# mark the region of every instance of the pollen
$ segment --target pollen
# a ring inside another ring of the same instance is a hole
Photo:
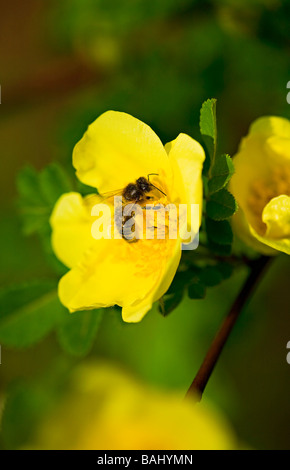
[[[136,276],[145,277],[149,276],[159,271],[167,262],[171,256],[176,243],[177,233],[177,227],[178,220],[176,211],[169,209],[167,197],[162,196],[146,204],[142,204],[142,223],[138,225],[138,219],[137,217],[135,231],[139,234],[139,238],[133,243],[129,243],[132,252],[132,256],[136,259],[135,272]],[[140,234],[140,229],[143,232]]]
[[[162,270],[168,260],[172,255],[176,242],[176,240],[153,239],[155,240],[141,240],[135,245],[134,250],[134,256],[136,260],[135,271],[135,275],[141,277],[139,278],[150,276],[155,273],[160,271],[160,267]]]

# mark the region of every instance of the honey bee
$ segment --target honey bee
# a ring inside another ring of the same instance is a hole
[[[129,203],[134,204],[146,201],[154,198],[148,194],[154,189],[157,190],[165,196],[167,195],[159,188],[152,183],[150,181],[149,177],[154,175],[158,177],[158,174],[152,173],[148,175],[147,174],[147,178],[142,176],[137,179],[134,183],[129,183],[124,189],[103,194],[104,198],[112,197],[118,195],[118,194],[122,196],[122,206],[126,205]],[[132,231],[132,227],[135,232],[135,224],[131,224],[127,228],[126,223],[135,216],[123,215],[122,211],[118,210],[115,213],[115,222],[118,228],[119,232],[126,241],[130,242],[137,241]]]
[[[144,177],[139,177],[134,183],[130,183],[124,188],[120,190],[116,190],[111,192],[105,193],[102,195],[104,199],[110,198],[117,195],[121,195],[124,203],[131,202],[137,203],[146,200],[152,199],[152,197],[146,195],[154,189],[158,190],[161,193],[165,196],[167,195],[164,192],[152,183],[150,182],[149,177],[154,175],[158,176],[158,174],[152,173]]]

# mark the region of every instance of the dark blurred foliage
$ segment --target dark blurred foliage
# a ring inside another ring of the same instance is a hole
[[[277,115],[288,117],[290,108],[286,101],[286,85],[290,78],[290,2],[286,0],[127,0],[67,0],[46,2],[13,0],[8,3],[1,0],[0,41],[2,102],[0,110],[1,172],[1,229],[0,236],[1,270],[0,281],[4,285],[28,279],[54,277],[54,272],[37,237],[23,238],[16,203],[16,174],[27,162],[40,170],[53,161],[59,161],[72,176],[71,150],[91,121],[108,109],[125,111],[148,123],[165,142],[172,140],[182,131],[199,140],[199,113],[202,102],[208,98],[217,97],[218,140],[220,151],[233,155],[252,121],[263,115]],[[280,256],[273,264],[254,298],[246,309],[235,330],[208,387],[206,395],[223,409],[241,438],[251,446],[265,449],[290,447],[289,420],[290,367],[286,362],[286,345],[290,338],[289,299],[289,262],[286,256]],[[125,365],[151,383],[187,389],[221,320],[238,290],[245,273],[241,271],[216,289],[212,288],[204,301],[185,300],[175,312],[165,319],[154,310],[138,325],[123,324],[115,311],[107,311],[90,356],[106,357]],[[65,358],[52,334],[44,342],[23,351],[2,350],[1,380],[2,390],[19,379],[51,377]]]

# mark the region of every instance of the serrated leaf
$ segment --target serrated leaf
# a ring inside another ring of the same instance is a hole
[[[206,207],[206,212],[208,216],[212,219],[217,221],[222,220],[229,218],[236,212],[237,208],[237,204],[234,197],[230,192],[225,189],[221,189],[221,190],[211,195],[207,202]]]
[[[205,165],[209,168],[210,165],[215,159],[217,140],[216,112],[216,99],[209,99],[203,103],[200,113],[200,131],[206,146],[208,152],[209,162]]]
[[[234,173],[234,165],[232,160],[230,156],[226,154],[216,157],[215,161],[211,169],[211,173],[210,178],[208,182],[208,188],[209,194],[216,192],[225,187]]]
[[[233,234],[232,230],[231,225],[228,220],[223,220],[217,221],[206,217],[205,223],[206,227],[206,230],[208,238],[211,242],[223,245],[231,245],[233,241]]]
[[[9,347],[21,348],[30,346],[38,341],[51,331],[62,318],[66,310],[60,303],[57,295],[57,291],[55,282],[47,281],[37,281],[20,285],[5,289],[0,292],[0,344]]]
[[[75,356],[83,356],[87,354],[91,348],[95,339],[96,334],[100,326],[103,314],[103,309],[98,310],[78,311],[67,315],[64,322],[58,326],[57,331],[59,342],[63,349],[68,353]]]

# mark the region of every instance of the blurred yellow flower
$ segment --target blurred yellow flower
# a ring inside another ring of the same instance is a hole
[[[225,419],[208,405],[200,404],[195,404],[190,400],[185,400],[176,392],[168,392],[153,389],[140,383],[122,371],[107,364],[88,363],[81,366],[75,370],[65,393],[59,403],[39,427],[35,440],[27,447],[32,449],[71,450],[195,450],[225,450],[234,449],[237,444],[231,429]]]
[[[290,120],[278,117],[261,117],[251,125],[248,136],[242,139],[239,151],[234,157],[235,173],[231,180],[230,188],[238,202],[239,210],[233,218],[233,227],[242,240],[257,251],[267,255],[275,254],[279,251],[290,254]]]
[[[181,244],[179,238],[141,239],[134,243],[130,243],[122,237],[109,239],[103,238],[95,240],[90,232],[94,220],[91,214],[94,205],[103,199],[96,195],[83,198],[79,193],[69,193],[63,195],[56,204],[51,217],[52,235],[52,244],[55,254],[70,270],[59,282],[59,296],[62,303],[71,311],[117,305],[121,306],[123,319],[129,322],[139,322],[151,308],[153,303],[160,298],[169,288],[178,266],[181,254]],[[120,112],[108,111],[95,120],[75,147],[73,154],[73,163],[78,179],[85,184],[96,188],[101,195],[124,188],[130,183],[134,183],[139,178],[151,174],[156,187],[154,204],[197,204],[202,205],[202,182],[201,175],[204,158],[204,151],[200,144],[185,134],[180,134],[175,140],[164,147],[160,140],[150,127],[130,115]],[[200,224],[199,219],[191,229],[197,232]]]

